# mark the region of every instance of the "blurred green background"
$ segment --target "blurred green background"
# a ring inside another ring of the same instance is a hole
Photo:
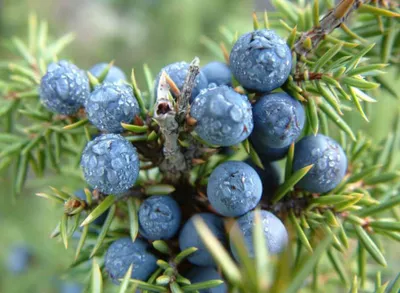
[[[87,69],[99,62],[108,62],[112,60],[128,74],[131,68],[137,68],[138,81],[144,85],[141,70],[143,63],[147,63],[155,75],[164,65],[177,61],[190,61],[195,56],[199,56],[203,65],[215,58],[200,40],[202,35],[217,40],[222,39],[218,29],[222,25],[240,33],[250,30],[252,25],[251,12],[265,6],[265,1],[233,0],[102,0],[95,1],[87,0],[0,0],[0,37],[1,41],[14,35],[25,36],[27,18],[29,11],[35,11],[39,17],[48,20],[50,33],[54,36],[60,36],[68,32],[76,32],[76,41],[64,51],[63,57],[73,60],[81,69]],[[58,292],[58,276],[63,274],[73,258],[73,249],[66,251],[58,241],[49,239],[49,235],[56,225],[61,211],[46,200],[35,197],[35,192],[46,189],[50,185],[58,187],[68,186],[71,192],[83,186],[83,181],[52,176],[29,183],[16,205],[10,204],[8,182],[6,174],[0,174],[0,293],[11,292]],[[380,102],[372,107],[370,124],[363,122],[357,113],[347,115],[355,129],[361,129],[368,132],[376,142],[387,136],[399,103],[381,91],[376,97]],[[27,244],[32,251],[34,258],[27,272],[17,275],[10,273],[6,268],[6,260],[11,248],[17,244]],[[11,58],[3,45],[0,49],[0,60]],[[390,73],[386,77],[393,82],[398,82],[399,78]],[[392,254],[391,267],[400,258]]]

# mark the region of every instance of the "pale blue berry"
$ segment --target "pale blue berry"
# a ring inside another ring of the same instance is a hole
[[[128,191],[135,183],[139,173],[139,158],[135,147],[120,135],[114,134],[104,134],[89,142],[82,153],[81,164],[85,179],[90,186],[106,194],[112,194],[117,195]]]
[[[164,70],[174,82],[181,92],[183,89],[184,83],[189,70],[190,65],[186,62],[182,61],[180,62],[172,63],[162,68],[156,79],[155,84],[155,95],[157,98],[157,93],[159,81],[162,73]],[[195,85],[192,91],[192,96],[191,94],[190,102],[199,94],[202,89],[207,88],[208,82],[204,74],[200,71],[195,80]],[[175,95],[174,98],[178,98]]]
[[[200,283],[213,280],[223,280],[221,276],[216,270],[215,268],[211,267],[194,267],[184,276],[187,278],[191,281],[191,285],[192,284]],[[197,292],[202,293],[226,293],[227,291],[227,287],[225,283],[224,283],[220,285],[212,288],[200,290]]]
[[[344,178],[347,168],[347,158],[341,146],[337,142],[330,138],[321,134],[315,136],[311,135],[303,138],[295,145],[295,150],[293,162],[293,170],[295,171],[312,164],[314,165],[309,172],[301,179],[296,186],[310,192],[317,193],[325,193],[335,188]]]
[[[103,83],[95,88],[85,103],[85,107],[88,118],[91,123],[96,126],[99,130],[116,133],[121,132],[124,130],[120,123],[129,123],[133,120],[135,116],[139,115],[140,111],[138,103],[132,92],[132,88],[126,85],[122,85],[117,83]]]
[[[253,108],[254,129],[250,137],[256,137],[256,140],[262,140],[264,144],[271,148],[283,148],[288,146],[296,140],[300,135],[304,126],[305,118],[305,113],[302,104],[297,100],[285,93],[275,93],[265,95],[257,101]]]
[[[222,218],[210,213],[200,213],[190,218],[185,224],[181,230],[179,237],[179,244],[181,251],[191,247],[195,247],[199,249],[194,253],[189,256],[188,259],[193,264],[201,266],[216,266],[212,256],[203,242],[200,237],[196,229],[194,223],[194,219],[199,216],[203,220],[214,235],[221,243],[226,243],[224,224]]]
[[[118,67],[113,65],[109,70],[104,80],[104,82],[110,82],[110,83],[122,81],[126,81],[127,79],[125,73]],[[95,65],[89,70],[91,74],[98,78],[104,70],[108,67],[108,63],[99,63]]]
[[[196,133],[205,141],[210,144],[222,146],[229,146],[237,144],[243,141],[249,136],[253,129],[253,121],[251,105],[247,97],[238,93],[228,86],[220,86],[206,89],[201,92],[192,103],[191,108],[190,115],[197,120],[197,124],[195,128]]]
[[[240,84],[247,89],[258,92],[269,92],[281,86],[287,79],[290,73],[292,65],[292,59],[291,52],[285,41],[281,38],[272,30],[263,29],[247,33],[241,36],[234,45],[230,54],[230,67],[233,74]]]
[[[119,279],[122,279],[131,265],[133,265],[133,268],[131,276],[132,279],[136,279],[144,281],[157,269],[157,258],[152,253],[148,251],[149,246],[145,241],[138,239],[132,242],[131,238],[120,238],[111,244],[111,245],[106,252],[104,266],[110,277],[115,284],[120,284]]]
[[[224,63],[216,61],[207,64],[201,69],[202,73],[206,76],[209,86],[211,83],[218,85],[216,86],[223,85],[229,85],[229,87],[232,83],[232,74],[230,69],[228,65]]]
[[[240,216],[255,208],[261,199],[262,193],[262,183],[259,176],[255,170],[247,164],[243,162],[233,161],[229,161],[219,165],[219,166],[214,169],[209,178],[207,188],[207,196],[212,207],[219,213],[224,216],[231,217],[235,217]]]
[[[47,108],[52,112],[65,115],[71,115],[76,113],[88,97],[90,92],[88,78],[84,71],[83,71],[73,64],[63,60],[56,63],[52,63],[48,66],[46,74],[42,77],[39,92],[41,101],[44,105]]]
[[[266,245],[270,254],[277,254],[283,251],[287,245],[288,241],[288,234],[286,229],[282,221],[269,211],[262,210],[258,213],[260,213],[262,224],[263,231],[265,239]],[[237,224],[240,231],[243,235],[245,244],[249,255],[252,258],[254,258],[254,254],[253,233],[255,224],[254,217],[255,212],[253,211],[248,213],[237,219]],[[230,240],[231,250],[236,260],[240,261],[237,252],[233,244],[233,238],[231,235]]]
[[[181,211],[176,201],[172,197],[165,195],[158,196],[157,194],[144,200],[140,206],[138,215],[140,234],[149,240],[171,239],[176,234],[179,228],[181,220]]]

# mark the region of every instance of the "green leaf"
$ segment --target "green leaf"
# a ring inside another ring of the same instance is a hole
[[[376,221],[371,221],[369,224],[369,226],[375,229],[376,228],[378,229],[391,231],[400,232],[400,222],[398,222],[391,220],[374,220]]]
[[[96,254],[98,250],[101,246],[102,245],[105,238],[109,229],[114,218],[115,213],[116,209],[116,205],[112,205],[109,209],[109,211],[105,221],[103,225],[100,233],[98,237],[95,245],[90,255],[91,258]]]
[[[101,215],[114,204],[115,196],[113,195],[109,195],[90,213],[82,223],[80,226],[82,227],[89,224],[95,220]]]
[[[265,291],[268,287],[266,276],[268,275],[269,260],[268,259],[269,252],[268,251],[264,234],[264,229],[261,218],[260,212],[257,208],[254,213],[254,221],[253,240],[254,246],[255,264],[255,268],[257,276],[258,282],[258,287]]]
[[[91,284],[91,293],[102,293],[103,291],[103,281],[101,272],[100,267],[95,259],[92,261],[92,265]]]
[[[355,136],[352,130],[348,125],[335,111],[331,106],[325,103],[321,103],[320,105],[319,103],[319,107],[332,121],[341,129],[353,139],[351,140],[356,140]]]
[[[195,227],[200,237],[212,256],[215,260],[218,265],[220,266],[226,277],[233,285],[240,283],[241,278],[241,274],[237,266],[223,246],[214,235],[203,220],[197,216],[194,221]]]
[[[400,273],[398,273],[396,277],[390,283],[385,291],[385,293],[398,293],[400,289]]]
[[[265,29],[270,29],[270,26],[268,17],[267,10],[265,10],[263,14],[263,18],[264,26]]]
[[[342,48],[343,44],[340,43],[335,45],[331,48],[317,60],[311,70],[316,72],[320,72],[320,71],[325,64],[333,59],[333,58]]]
[[[138,288],[144,290],[148,290],[152,292],[168,292],[167,288],[161,286],[155,285],[142,281],[134,279],[129,279],[130,283],[136,284]]]
[[[165,286],[169,284],[171,280],[171,277],[170,276],[162,275],[160,276],[156,279],[156,284],[159,285]]]
[[[305,234],[294,213],[292,209],[289,213],[289,218],[293,224],[295,228],[299,239],[304,246],[309,252],[313,252],[313,250],[306,234]]]
[[[310,274],[315,266],[321,258],[331,243],[332,241],[332,235],[328,234],[322,241],[320,241],[318,245],[314,251],[312,255],[308,255],[299,267],[299,268],[295,273],[294,278],[293,278],[289,287],[284,293],[296,293],[299,289],[303,287],[304,282]]]
[[[363,245],[364,247],[375,260],[375,261],[386,268],[387,264],[385,258],[382,253],[379,249],[374,242],[363,228],[362,226],[358,225],[353,225],[353,226],[358,237],[360,241]]]
[[[86,227],[85,225],[82,229],[79,241],[76,249],[75,256],[75,261],[77,260],[85,243],[88,234],[89,228],[88,224]]]
[[[151,109],[152,109],[155,103],[154,86],[154,79],[150,69],[148,65],[144,63],[143,67],[144,73],[148,91],[149,98],[148,103],[148,108]]]
[[[68,215],[64,213],[62,216],[60,226],[60,232],[63,243],[66,249],[68,249],[68,232],[67,234],[68,228]]]
[[[148,126],[146,125],[141,126],[128,124],[124,123],[121,123],[122,127],[127,130],[136,133],[143,133],[147,132],[148,128]]]
[[[254,148],[251,144],[249,144],[250,150],[250,157],[253,163],[258,167],[264,170],[264,166],[259,156]]]
[[[361,243],[359,241],[358,246],[357,257],[358,269],[358,273],[360,277],[362,286],[365,284],[366,280],[367,259],[367,254],[365,249]]]
[[[158,184],[154,185],[149,185],[145,187],[144,186],[144,190],[145,194],[150,195],[167,195],[175,191],[175,187],[171,185],[165,184]]]
[[[155,240],[157,241],[153,241],[152,246],[160,252],[164,254],[169,255],[171,254],[171,251],[168,245],[165,241],[161,240]]]
[[[368,53],[375,45],[375,43],[373,43],[366,47],[362,50],[353,56],[347,63],[347,73],[355,68],[356,68],[362,57]]]
[[[51,186],[49,186],[52,191],[57,194],[57,196],[65,200],[67,200],[71,198],[71,195],[67,193],[62,191],[62,190],[57,189]]]
[[[173,281],[170,285],[171,292],[174,293],[181,293],[183,292],[178,283],[174,282]]]
[[[374,6],[368,4],[362,3],[358,9],[359,12],[362,13],[369,13],[380,16],[393,17],[400,17],[400,14],[393,11],[387,9],[381,8]]]
[[[22,40],[17,37],[13,37],[12,40],[12,42],[14,45],[19,54],[31,65],[32,65],[36,64],[36,61],[32,54],[30,52],[28,48]]]
[[[185,259],[198,250],[198,248],[194,247],[189,247],[182,251],[175,257],[174,262],[174,263],[178,264],[182,262]]]
[[[291,177],[292,173],[292,167],[294,155],[295,144],[293,143],[292,143],[289,148],[286,161],[285,168],[285,181],[289,179]]]
[[[259,22],[257,16],[257,15],[254,11],[252,15],[253,21],[253,30],[259,30],[260,27]]]
[[[198,290],[204,290],[213,288],[219,286],[224,283],[222,280],[217,280],[210,280],[202,282],[196,283],[182,287],[183,292],[192,292]]]
[[[315,135],[318,133],[319,127],[319,122],[317,109],[318,109],[317,105],[313,97],[309,97],[308,102],[306,105],[307,107],[307,117],[309,118],[309,122],[314,135]]]
[[[368,90],[377,88],[379,85],[378,83],[370,82],[358,77],[345,77],[341,78],[341,80],[343,83],[349,86],[353,86],[358,88],[361,89]]]
[[[134,198],[130,198],[127,200],[127,204],[129,216],[130,230],[130,235],[133,243],[135,241],[138,234],[139,229],[138,216],[138,211],[136,203],[136,201]]]
[[[56,56],[68,45],[75,39],[75,34],[71,33],[68,33],[58,39],[53,43],[48,46],[47,54],[46,59],[50,59],[55,57],[53,56]]]
[[[279,187],[274,196],[272,202],[275,203],[282,199],[289,191],[293,189],[293,188],[309,171],[313,166],[314,165],[309,165],[307,166],[302,168],[293,173],[289,179],[288,179]]]
[[[398,172],[386,172],[388,173],[379,174],[375,176],[365,179],[364,182],[367,185],[374,185],[391,182],[396,180],[397,181],[400,177],[399,178],[400,173]]]
[[[122,282],[121,283],[119,291],[119,293],[128,293],[129,280],[130,280],[132,274],[133,264],[131,264],[126,273]],[[136,291],[136,288],[132,288],[131,291]]]
[[[320,16],[319,11],[319,0],[314,0],[313,3],[312,13],[313,17],[313,24],[315,27],[319,27],[319,20]]]
[[[87,76],[88,76],[91,89],[93,89],[97,86],[101,84],[100,83],[98,79],[89,71],[87,71]]]
[[[328,249],[327,253],[328,255],[328,257],[334,268],[337,273],[342,281],[345,285],[347,287],[349,283],[348,277],[347,276],[348,274],[343,266],[344,262],[344,261],[340,259],[332,249]]]
[[[36,196],[42,197],[47,199],[52,200],[59,203],[64,204],[64,200],[61,198],[57,196],[51,194],[43,193],[36,193]]]
[[[82,119],[72,124],[67,125],[63,127],[63,130],[69,130],[78,128],[87,124],[90,121],[86,118],[84,119]]]
[[[140,90],[137,84],[135,73],[134,69],[132,69],[131,76],[131,81],[133,89],[134,96],[135,96],[138,102],[141,113],[143,117],[147,114],[148,111],[147,111],[142,95]]]

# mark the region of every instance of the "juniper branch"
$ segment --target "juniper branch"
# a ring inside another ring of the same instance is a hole
[[[186,161],[178,142],[179,130],[179,125],[176,119],[176,110],[172,101],[168,98],[169,90],[169,86],[166,80],[166,75],[164,71],[160,78],[156,104],[155,107],[154,118],[159,124],[161,133],[163,134],[165,140],[164,143],[163,152],[164,158],[160,165],[160,169],[166,177],[165,179],[168,181],[176,182],[186,173],[187,167]]]
[[[299,40],[294,44],[294,50],[298,55],[303,56],[310,52],[314,48],[316,48],[321,41],[329,34],[346,21],[351,14],[363,4],[369,2],[369,0],[342,0],[337,6],[325,15],[320,21],[318,26],[314,26],[312,29],[307,32],[303,33]],[[311,46],[303,46],[307,39],[311,40]]]

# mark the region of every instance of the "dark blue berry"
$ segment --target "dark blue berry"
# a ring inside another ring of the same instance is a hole
[[[139,158],[135,147],[120,135],[114,134],[104,134],[89,142],[82,153],[81,164],[85,179],[90,186],[106,194],[112,194],[117,195],[128,191],[135,183],[139,173]]]
[[[12,246],[11,250],[8,255],[7,263],[7,267],[9,271],[15,274],[19,274],[22,273],[27,270],[29,264],[32,257],[32,255],[31,251],[27,246],[23,245],[18,245],[13,247]]]
[[[149,240],[171,239],[176,234],[179,228],[181,220],[181,211],[176,201],[172,197],[165,195],[158,196],[156,195],[148,198],[142,203],[139,209],[139,227],[141,235]]]
[[[271,199],[279,185],[281,181],[281,176],[279,167],[276,163],[264,162],[263,163],[264,170],[254,164],[251,160],[246,160],[247,165],[248,164],[256,171],[260,178],[262,183],[262,188],[263,190],[262,197],[266,199]]]
[[[52,112],[67,115],[75,114],[89,96],[90,91],[88,78],[84,71],[83,71],[76,66],[64,60],[54,63],[53,63],[48,66],[47,71],[41,80],[40,87],[40,98],[42,103]]]
[[[262,140],[264,144],[271,148],[283,148],[288,146],[296,140],[301,133],[304,126],[305,118],[305,113],[303,107],[300,102],[285,93],[274,93],[265,95],[259,99],[253,108],[254,129],[251,135],[252,137],[256,137],[257,140]]]
[[[264,164],[270,162],[277,161],[283,159],[287,155],[289,148],[289,146],[282,148],[272,148],[266,145],[264,140],[260,137],[254,136],[250,136],[250,140],[254,148],[259,156],[261,160]]]
[[[197,120],[197,124],[195,130],[200,137],[209,144],[224,146],[229,146],[237,144],[243,141],[249,136],[253,129],[253,118],[250,104],[247,97],[236,92],[231,88],[227,86],[221,86],[213,88],[208,88],[201,92],[192,103],[190,115]]]
[[[290,73],[292,65],[292,59],[291,52],[285,41],[281,38],[272,30],[263,29],[247,33],[241,36],[234,45],[230,54],[230,67],[233,74],[240,84],[247,89],[259,92],[269,92],[281,86],[287,79]]]
[[[223,280],[219,273],[217,272],[215,268],[211,267],[194,267],[184,276],[190,280],[192,284],[193,284],[214,280]],[[200,290],[197,292],[202,293],[226,293],[227,291],[227,287],[224,282],[223,284],[219,285],[219,286],[208,289]]]
[[[314,164],[313,166],[306,176],[305,175],[296,186],[310,192],[317,193],[324,193],[333,189],[341,182],[345,175],[347,168],[347,158],[341,146],[337,142],[330,138],[321,134],[315,136],[311,135],[303,138],[295,145],[295,150],[293,162],[293,170],[296,171],[308,165]]]
[[[189,64],[183,61],[179,62],[173,63],[162,68],[156,79],[155,84],[155,95],[157,98],[157,93],[159,81],[162,72],[165,71],[174,82],[178,88],[182,91],[189,68]],[[207,87],[208,82],[204,74],[200,71],[198,75],[195,80],[195,86],[192,91],[191,99],[189,100],[191,101],[199,94],[201,90]],[[173,96],[176,98],[178,97]]]
[[[229,217],[235,217],[240,216],[255,208],[261,199],[262,193],[262,184],[259,176],[255,170],[246,163],[235,161],[229,161],[219,165],[219,166],[214,169],[209,178],[207,188],[207,195],[211,205],[216,211],[222,215]]]
[[[265,239],[268,250],[270,254],[278,254],[284,250],[288,242],[288,234],[286,229],[284,225],[279,218],[270,212],[261,209],[260,213]],[[254,220],[254,210],[248,213],[237,219],[237,224],[240,230],[243,235],[247,250],[251,258],[255,258],[254,257],[253,232],[255,223]],[[232,237],[230,237],[231,250],[236,260],[240,260],[234,247]]]
[[[229,85],[229,87],[232,83],[232,74],[230,69],[228,65],[224,63],[216,61],[208,63],[201,70],[206,77],[209,84],[213,83],[217,85],[217,86],[222,85]]]
[[[199,249],[194,253],[189,256],[188,259],[193,264],[201,266],[215,266],[215,263],[211,255],[198,234],[196,229],[194,225],[194,221],[195,217],[201,217],[208,227],[219,241],[223,243],[226,243],[224,224],[222,218],[210,213],[200,213],[190,218],[185,224],[181,230],[179,237],[179,244],[181,251],[191,247],[195,247]]]
[[[153,254],[148,251],[149,245],[144,241],[140,239],[136,239],[134,243],[130,238],[120,238],[111,244],[106,253],[105,258],[105,268],[114,283],[119,285],[119,279],[122,279],[131,265],[133,265],[133,268],[131,278],[145,281],[157,268],[157,259]]]
[[[125,73],[118,67],[113,65],[109,70],[104,80],[104,82],[110,82],[110,83],[122,81],[126,81],[127,79]],[[106,63],[99,63],[95,65],[88,71],[91,73],[96,77],[100,77],[101,73],[107,68],[108,64]]]
[[[85,103],[85,107],[88,118],[91,123],[96,126],[99,130],[118,133],[123,131],[122,122],[129,123],[133,120],[136,115],[139,115],[140,111],[138,103],[136,99],[133,95],[132,88],[126,85],[122,85],[117,83],[103,83],[95,88]]]

